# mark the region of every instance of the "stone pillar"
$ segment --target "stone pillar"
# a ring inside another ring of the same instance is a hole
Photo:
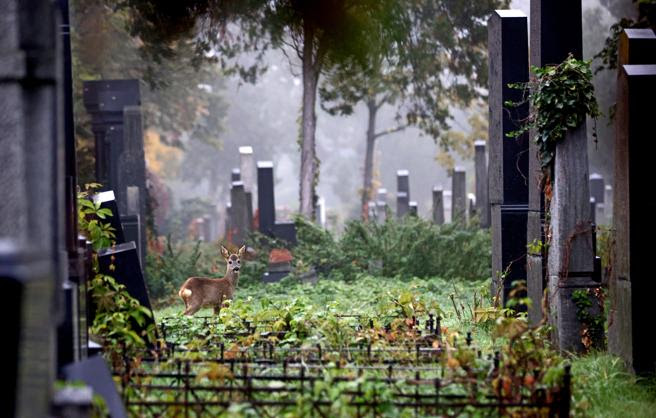
[[[550,64],[560,64],[570,52],[580,58],[582,54],[581,33],[581,8],[579,3],[570,8],[571,1],[565,0],[531,0],[531,24],[530,33],[531,54],[530,61],[531,65],[540,67]],[[529,209],[527,231],[527,243],[545,242],[544,231],[544,195],[541,187],[542,175],[541,164],[538,157],[538,146],[530,140],[529,153]],[[545,264],[546,250],[529,252],[527,259],[527,270],[528,292],[534,306],[529,310],[529,319],[531,323],[536,324],[542,319],[541,303],[546,285]],[[545,247],[535,245],[536,249]]]
[[[476,192],[476,214],[478,215],[480,224],[482,228],[488,228],[490,225],[490,211],[488,195],[488,172],[486,150],[486,142],[481,140],[474,143],[475,149],[475,170]]]
[[[137,242],[137,248],[143,268],[146,258],[146,201],[147,191],[142,115],[141,108],[137,106],[126,106],[123,113],[124,117],[123,138],[124,144],[119,163],[119,189],[123,191],[124,203],[119,202],[119,211],[124,208],[121,215],[138,215],[139,231],[139,238]],[[132,210],[128,209],[131,204],[136,205]]]
[[[619,66],[617,97],[615,153],[613,199],[613,228],[615,232],[615,247],[612,263],[613,267],[609,287],[612,308],[608,333],[609,351],[622,357],[636,373],[655,373],[656,355],[650,340],[653,329],[650,320],[653,308],[653,296],[656,292],[656,283],[652,278],[653,265],[651,259],[653,250],[643,239],[656,233],[652,217],[656,210],[656,201],[645,191],[650,188],[652,158],[656,149],[653,139],[653,93],[656,89],[656,40],[652,31],[644,30],[640,32],[626,30],[620,35]],[[640,51],[652,51],[644,56]]]
[[[528,118],[528,105],[510,108],[503,107],[507,101],[521,102],[523,94],[520,90],[510,88],[508,83],[523,83],[528,81],[528,57],[527,18],[522,12],[515,10],[496,10],[488,21],[489,74],[489,106],[490,110],[489,133],[489,199],[491,207],[493,294],[499,294],[505,306],[513,282],[526,280],[526,229],[528,206],[528,188],[526,180],[528,176],[528,136],[525,134],[512,139],[508,134],[518,129],[520,122]],[[503,283],[503,291],[497,287]]]
[[[119,206],[119,213],[125,213],[125,189],[121,187],[119,162],[124,149],[125,142],[124,137],[124,110],[126,106],[140,106],[140,86],[138,80],[98,80],[96,81],[84,81],[83,86],[83,99],[86,110],[90,114],[92,122],[92,129],[95,139],[96,175],[96,180],[103,185],[103,190],[114,190]]]
[[[410,194],[409,179],[409,170],[397,170],[397,218],[401,218],[406,215],[409,211]]]
[[[434,187],[432,194],[433,201],[432,206],[432,218],[434,223],[438,225],[444,224],[444,212],[443,191],[441,187]]]
[[[259,230],[262,234],[272,235],[275,221],[274,179],[273,174],[273,163],[269,161],[258,161],[257,166],[258,192],[258,204]]]
[[[253,205],[257,206],[257,183],[256,164],[254,158],[252,146],[243,146],[239,147],[241,180],[244,184],[245,191],[251,193],[254,200]]]
[[[240,246],[244,244],[250,231],[250,227],[248,209],[247,196],[244,190],[244,186],[242,182],[232,182],[231,189],[231,226],[233,231],[232,238],[233,243]]]
[[[457,168],[453,170],[452,179],[452,222],[457,222],[463,225],[466,225],[467,213],[467,204],[466,181],[466,172],[462,169]]]
[[[6,319],[3,345],[7,371],[5,375],[6,388],[1,396],[0,416],[48,416],[51,390],[55,374],[55,327],[61,316],[61,287],[67,272],[64,220],[64,150],[61,99],[61,52],[58,47],[56,2],[42,0],[0,0],[0,98],[0,197],[0,291],[4,298],[2,313]]]

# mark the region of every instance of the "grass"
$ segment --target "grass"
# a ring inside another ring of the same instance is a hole
[[[410,303],[423,303],[431,310],[438,311],[443,318],[442,325],[461,334],[471,331],[478,347],[489,348],[495,346],[491,334],[492,326],[485,326],[475,322],[472,313],[477,300],[489,300],[487,280],[468,280],[435,278],[425,279],[384,278],[364,275],[351,282],[322,280],[316,286],[306,285],[286,281],[268,285],[255,285],[238,289],[236,306],[258,305],[265,299],[277,305],[289,305],[303,299],[307,310],[333,309],[345,313],[380,313],[384,309],[392,309],[389,300],[399,300],[402,294],[409,291],[420,296],[418,300]],[[654,380],[640,380],[626,372],[620,359],[606,353],[595,353],[585,356],[579,356],[571,358],[574,383],[573,388],[573,415],[588,417],[656,417],[656,385]],[[181,315],[183,307],[181,300],[155,312],[158,318]],[[210,309],[201,310],[198,315],[213,315]]]

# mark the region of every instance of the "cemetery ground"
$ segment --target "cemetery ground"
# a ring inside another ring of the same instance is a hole
[[[390,220],[383,225],[349,224],[340,240],[306,222],[298,221],[299,243],[295,250],[297,271],[302,271],[305,263],[316,266],[320,279],[315,283],[303,283],[295,272],[278,283],[262,284],[259,278],[267,266],[261,255],[274,243],[255,235],[251,239],[261,245],[254,259],[246,262],[234,301],[216,317],[210,309],[201,310],[193,317],[182,317],[183,306],[175,291],[186,276],[201,273],[223,275],[217,243],[169,243],[150,259],[148,277],[160,332],[167,342],[167,354],[153,363],[147,354],[132,366],[130,384],[126,384],[126,369],[119,366],[116,370],[125,374],[117,380],[133,416],[184,416],[182,406],[190,402],[191,417],[212,414],[231,416],[412,416],[455,414],[467,416],[546,416],[548,409],[533,409],[454,407],[437,410],[399,407],[399,395],[415,401],[433,393],[412,383],[440,380],[444,399],[463,393],[472,405],[492,395],[512,399],[540,388],[560,387],[566,365],[571,364],[572,383],[571,412],[572,416],[652,416],[656,403],[656,384],[626,373],[620,358],[592,349],[583,356],[560,355],[549,346],[546,328],[530,329],[525,314],[494,306],[489,288],[489,232],[450,224],[438,226],[411,217],[401,221]],[[393,373],[398,383],[368,383],[370,379],[389,377]],[[427,276],[426,271],[444,271],[444,276]],[[366,262],[373,257],[384,258],[383,264]],[[308,381],[292,388],[299,375]],[[428,247],[445,251],[432,251],[429,259]],[[494,365],[496,352],[501,365]],[[476,385],[478,393],[467,392]]]

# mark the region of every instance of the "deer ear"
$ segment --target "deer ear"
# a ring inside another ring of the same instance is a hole
[[[229,252],[222,244],[221,247],[221,253],[224,258],[227,259],[229,258]]]
[[[245,252],[246,246],[244,245],[239,249],[238,253],[239,257],[243,256],[244,252]]]

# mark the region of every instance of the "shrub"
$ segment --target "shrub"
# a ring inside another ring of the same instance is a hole
[[[299,244],[295,251],[295,262],[314,265],[320,273],[330,272],[331,277],[348,278],[371,269],[377,262],[382,262],[382,276],[421,277],[439,276],[444,277],[457,277],[469,279],[490,277],[490,262],[491,252],[489,232],[475,227],[467,227],[455,224],[436,225],[416,217],[407,217],[399,221],[392,219],[381,225],[359,221],[353,221],[348,223],[341,239],[337,240],[328,232],[301,218],[296,220]]]

